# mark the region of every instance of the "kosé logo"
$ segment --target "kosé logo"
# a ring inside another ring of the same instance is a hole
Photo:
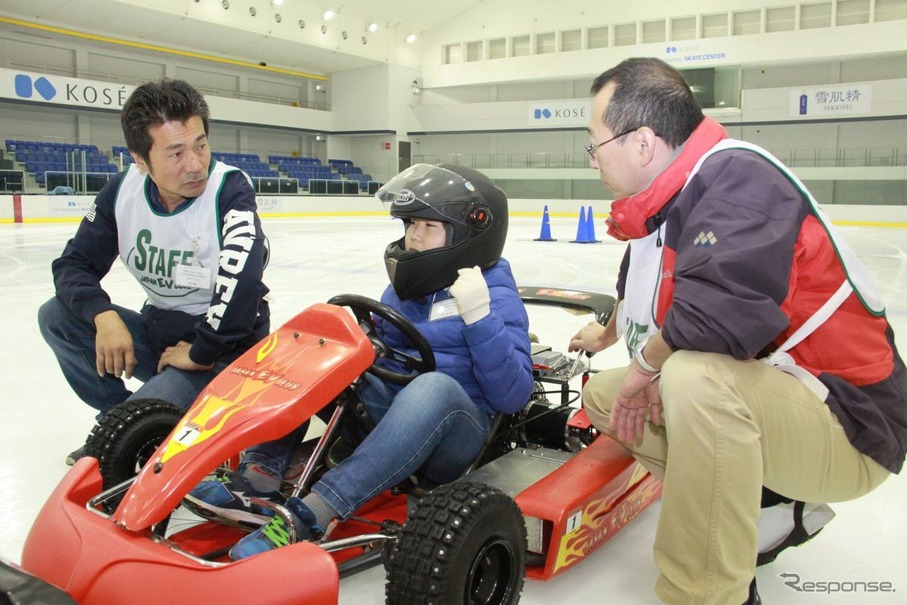
[[[526,104],[527,121],[530,125],[547,127],[559,125],[570,126],[580,126],[586,123],[588,100],[572,100],[560,102],[545,102],[545,105]]]
[[[52,99],[56,96],[57,92],[55,88],[48,79],[42,76],[34,80],[30,76],[23,74],[17,74],[14,80],[15,94],[21,98],[30,99],[36,93],[45,100],[48,101]]]

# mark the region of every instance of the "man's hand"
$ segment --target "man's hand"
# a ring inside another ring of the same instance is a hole
[[[662,418],[663,406],[657,386],[658,376],[646,372],[637,367],[636,362],[631,362],[629,369],[621,384],[611,412],[608,428],[616,432],[618,440],[628,443],[643,435],[645,423],[648,415],[656,426],[662,424]]]
[[[180,341],[175,345],[167,348],[162,354],[156,371],[161,372],[166,366],[170,366],[189,371],[204,371],[212,368],[214,364],[203,365],[193,362],[189,356],[189,352],[191,348],[191,344],[185,341]]]
[[[652,423],[659,426],[663,425],[663,405],[658,388],[659,384],[659,377],[654,377],[649,383],[644,392],[644,396],[649,403],[649,416]]]
[[[97,314],[94,319],[96,330],[95,346],[96,350],[96,368],[98,375],[102,377],[108,374],[118,377],[123,376],[128,379],[132,377],[136,362],[132,337],[127,327],[115,310],[109,310]]]
[[[618,341],[616,330],[611,330],[609,322],[609,327],[603,326],[599,323],[594,321],[589,323],[573,336],[570,341],[568,347],[568,352],[580,351],[584,351],[588,354],[597,353],[609,347]]]
[[[618,341],[617,322],[618,311],[622,301],[618,300],[605,326],[595,321],[590,322],[579,331],[570,341],[568,347],[568,352],[584,351],[589,355],[599,352],[610,347]]]

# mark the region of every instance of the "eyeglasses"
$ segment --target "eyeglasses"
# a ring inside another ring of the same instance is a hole
[[[635,131],[639,129],[639,126],[625,131],[601,143],[595,144],[590,144],[584,148],[593,160],[595,158],[595,152],[598,148],[603,146],[611,142]]]

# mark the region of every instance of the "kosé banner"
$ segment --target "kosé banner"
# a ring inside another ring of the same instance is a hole
[[[556,127],[571,126],[586,127],[589,121],[590,99],[584,99],[575,101],[535,102],[528,103],[528,126],[543,127]]]
[[[119,111],[136,86],[116,84],[8,69],[0,69],[0,97],[8,99],[38,103],[98,108]]]

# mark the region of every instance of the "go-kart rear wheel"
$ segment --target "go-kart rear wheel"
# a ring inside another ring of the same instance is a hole
[[[522,514],[513,500],[501,491],[482,484],[462,482],[445,485],[435,489],[421,500],[410,514],[396,543],[387,552],[385,559],[387,574],[386,595],[388,604],[401,605],[429,604],[444,605],[476,604],[481,605],[517,604],[524,581],[526,554],[526,532]]]
[[[98,459],[105,490],[134,477],[182,417],[184,412],[174,405],[166,401],[154,399],[137,399],[122,403],[109,411],[92,430],[86,442],[85,454]]]

